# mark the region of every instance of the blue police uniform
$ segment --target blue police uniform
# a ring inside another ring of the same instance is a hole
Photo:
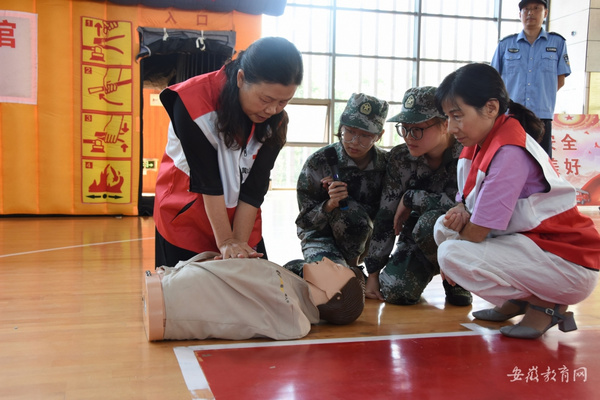
[[[571,72],[565,39],[559,34],[545,31],[543,27],[538,37],[532,46],[527,40],[524,31],[506,37],[500,41],[493,57],[491,64],[501,75],[512,100],[525,106],[532,111],[541,119],[553,120],[558,84],[557,76],[562,75],[568,76]]]
[[[500,41],[492,60],[491,65],[499,71],[506,85],[512,100],[524,105],[536,114],[539,118],[548,119],[553,119],[554,110],[556,101],[557,83],[557,76],[562,75],[567,76],[571,73],[565,39],[560,35],[552,32],[548,33],[543,28],[533,45],[528,42],[524,32],[508,36]]]

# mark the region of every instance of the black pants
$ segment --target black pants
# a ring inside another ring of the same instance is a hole
[[[169,242],[155,229],[155,268],[162,266],[174,267],[179,261],[187,260],[196,255],[196,252],[181,248],[174,245]],[[264,254],[262,258],[267,259],[267,255],[264,240],[262,237],[256,248],[257,252]]]
[[[541,120],[544,124],[545,128],[545,132],[540,143],[541,147],[546,151],[550,158],[552,158],[552,119],[541,119]]]

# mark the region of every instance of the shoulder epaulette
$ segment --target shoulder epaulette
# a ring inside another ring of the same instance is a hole
[[[564,40],[566,40],[563,36],[558,33],[554,32],[549,32],[550,35],[554,35],[558,36]]]
[[[517,36],[518,34],[519,33],[516,33],[506,36],[499,41],[503,41]]]

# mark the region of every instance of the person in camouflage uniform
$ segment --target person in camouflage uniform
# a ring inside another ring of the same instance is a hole
[[[410,88],[405,94],[401,112],[387,122],[397,122],[396,129],[406,141],[390,150],[380,207],[374,221],[374,230],[365,262],[369,276],[367,280],[367,297],[379,299],[395,304],[409,305],[418,303],[423,291],[434,275],[438,274],[437,249],[433,236],[433,228],[437,219],[456,204],[455,199],[457,191],[457,163],[462,147],[447,131],[447,120],[435,107],[435,86]],[[472,300],[471,294],[459,286],[453,287],[444,282],[447,302],[457,305],[470,305]],[[399,235],[396,249],[391,256],[396,235]]]
[[[294,260],[284,266],[301,276],[302,264],[320,261],[325,257],[335,262],[350,267],[355,267],[361,263],[367,249],[373,228],[373,220],[379,206],[383,178],[385,173],[387,152],[374,145],[384,133],[383,125],[388,111],[388,103],[371,96],[360,93],[351,96],[340,118],[340,125],[337,136],[341,140],[318,150],[307,159],[302,169],[297,182],[297,199],[300,212],[296,220],[297,234],[300,239],[304,260]],[[333,180],[334,171],[327,161],[326,152],[329,148],[334,149],[337,157],[337,167],[339,171],[339,180]]]

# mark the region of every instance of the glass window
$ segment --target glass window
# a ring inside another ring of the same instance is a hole
[[[500,28],[500,32],[499,39],[501,39],[507,36],[512,34],[516,34],[522,31],[523,29],[522,23],[520,21],[502,21]]]
[[[401,100],[404,92],[407,88],[411,87],[413,80],[413,61],[408,61],[387,59],[356,57],[337,57],[336,62],[335,85],[335,99],[340,100],[347,100],[354,93],[364,93],[388,101],[395,99]]]
[[[304,74],[302,83],[295,94],[295,98],[312,99],[326,99],[329,97],[329,93],[331,78],[330,70],[331,62],[331,57],[327,56],[304,54],[303,59]]]
[[[340,115],[352,93],[365,93],[387,101],[390,105],[388,118],[400,112],[402,99],[406,90],[415,86],[437,86],[447,75],[468,62],[490,62],[500,38],[522,31],[517,0],[288,0],[284,14],[278,17],[263,16],[263,36],[284,36],[295,44],[303,54],[305,75],[303,82],[287,109],[290,116],[288,143],[278,158],[273,175],[273,187],[295,187],[297,176],[308,155],[325,144],[336,141]],[[394,123],[385,123],[386,131],[378,145],[390,148],[404,141],[395,133]]]
[[[341,7],[353,8],[369,10],[386,11],[413,11],[415,8],[415,0],[341,0],[343,1],[338,0],[337,4]]]
[[[423,17],[421,33],[421,58],[445,60],[484,61],[490,61],[498,41],[498,30],[496,22],[485,20],[465,19],[441,17]]]
[[[262,32],[262,36],[277,36],[284,37],[291,41],[302,52],[316,52],[327,53],[331,51],[330,41],[331,39],[330,31],[331,23],[331,10],[323,8],[295,7],[287,6],[283,15],[278,17],[263,16]]]
[[[380,146],[380,147],[389,148],[393,147],[404,142],[403,138],[398,135],[395,128],[396,122],[387,122],[384,126],[385,131],[380,142],[376,144]],[[389,119],[401,112],[402,107],[401,104],[390,104],[387,119]],[[402,97],[405,91],[405,89],[401,95]]]
[[[291,0],[287,2],[288,5],[292,4],[297,5],[301,5],[322,6],[333,6],[335,0]]]
[[[298,177],[306,159],[322,146],[292,146],[286,145],[280,152],[273,169],[271,172],[271,188],[276,189],[295,189],[297,184]]]
[[[337,134],[339,130],[339,123],[341,115],[343,112],[347,103],[347,100],[346,100],[342,102],[341,101],[335,102],[334,107],[334,128],[332,138],[333,136],[333,141],[338,141]]]
[[[429,61],[421,61],[420,66],[420,70],[421,72],[419,82],[417,86],[438,86],[447,75],[464,65],[464,63],[448,62],[444,63]]]
[[[356,11],[339,10],[336,14],[336,53],[366,56],[389,57],[409,57],[413,55],[414,39],[414,17],[410,15]]]
[[[496,0],[462,0],[458,1],[438,0],[426,0],[422,2],[422,13],[429,14],[435,14],[469,16],[487,18],[494,15],[495,6]]]
[[[513,19],[520,20],[520,12],[518,4],[519,4],[520,0],[503,0],[502,2],[501,11],[502,15],[502,19]],[[519,23],[519,31],[523,28]]]
[[[287,143],[310,143],[324,145],[328,143],[327,130],[327,117],[329,108],[327,101],[322,104],[303,105],[299,104],[288,104],[285,108],[290,120],[288,127],[287,138]]]

